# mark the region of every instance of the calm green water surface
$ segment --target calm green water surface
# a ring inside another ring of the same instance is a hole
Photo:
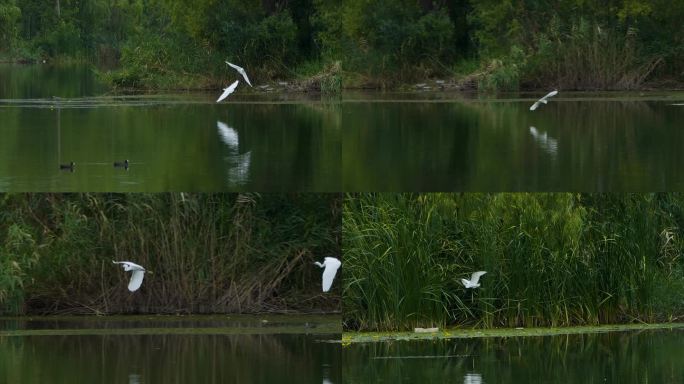
[[[684,343],[684,329],[665,330],[632,331],[555,336],[436,340],[432,341],[404,341],[352,344],[343,348],[344,365],[342,374],[346,383],[456,383],[460,384],[513,383],[581,383],[585,384],[622,383],[650,383],[671,384],[684,382],[684,366],[682,358],[682,347]]]
[[[533,113],[529,108],[537,94],[523,95],[525,98],[479,100],[466,98],[462,95],[433,95],[431,100],[384,100],[348,101],[343,108],[343,186],[346,191],[663,191],[684,190],[684,106],[670,105],[684,102],[684,93],[610,94],[577,94],[562,92]]]
[[[218,93],[113,95],[96,78],[91,70],[83,67],[23,66],[0,66],[0,191],[486,191],[663,191],[684,190],[684,150],[684,104],[684,93],[562,93],[534,112],[528,108],[541,94],[526,94],[484,99],[462,93],[347,93],[333,100],[299,94],[250,94],[240,89],[223,104],[214,103]],[[114,161],[130,160],[130,169],[113,168]],[[59,164],[76,163],[74,171],[60,170]]]
[[[330,333],[330,329],[339,329],[341,319],[337,316],[291,321],[271,317],[266,324],[259,319],[237,319],[213,316],[182,319],[150,318],[31,320],[0,320],[0,383],[7,383],[272,383],[341,383],[341,358],[340,333]],[[267,333],[258,333],[257,328],[265,329]]]
[[[292,101],[282,96],[241,96],[237,94],[225,103],[215,104],[216,94],[150,95],[109,95],[90,70],[82,67],[12,66],[0,65],[0,191],[321,191],[339,191],[341,187],[341,138],[337,114],[328,106],[317,101],[303,100]],[[113,162],[131,161],[128,170],[113,167]],[[76,163],[74,170],[60,170],[59,164]]]

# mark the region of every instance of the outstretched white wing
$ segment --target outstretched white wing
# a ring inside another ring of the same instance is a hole
[[[228,87],[224,89],[224,91],[216,101],[217,103],[223,100],[229,96],[230,94],[234,92],[239,82],[239,80],[237,80]]]
[[[474,285],[475,285],[478,283],[481,276],[487,273],[486,271],[476,271],[478,272],[474,272],[471,276],[470,283]]]
[[[325,268],[323,274],[322,282],[322,286],[323,292],[328,292],[330,289],[337,271],[341,265],[341,263],[338,259],[334,258],[325,258]]]
[[[533,111],[537,109],[540,105],[542,103],[546,104],[547,103],[547,99],[554,96],[558,94],[558,92],[559,91],[555,90],[550,92],[549,93],[537,101],[530,107],[530,110]]]
[[[124,270],[124,271],[139,270],[145,270],[143,267],[135,263],[128,261],[120,261],[122,262],[113,261],[114,264],[121,264]]]
[[[239,140],[237,132],[226,124],[220,121],[217,121],[217,127],[220,135],[225,144],[232,148],[238,149]]]
[[[252,85],[249,79],[245,70],[241,67],[226,61],[226,65],[227,64],[239,72],[243,77],[250,87],[252,87]]]
[[[131,279],[130,280],[128,286],[129,291],[133,292],[140,288],[141,284],[142,284],[145,272],[144,270],[134,270],[132,273]]]
[[[551,97],[552,97],[558,94],[558,91],[556,90],[550,92],[542,98],[539,100],[546,100]]]

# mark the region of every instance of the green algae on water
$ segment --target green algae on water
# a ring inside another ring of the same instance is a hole
[[[494,329],[471,329],[449,328],[433,333],[393,332],[344,332],[342,336],[342,345],[348,345],[354,343],[366,343],[396,341],[418,341],[475,338],[548,336],[629,331],[664,329],[679,329],[684,328],[684,323],[669,323],[643,324],[630,324],[549,328],[516,328]]]

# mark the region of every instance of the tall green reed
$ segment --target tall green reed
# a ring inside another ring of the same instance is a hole
[[[0,292],[8,291],[23,298],[19,307],[11,307],[8,300],[0,295],[0,310],[17,313],[123,313],[138,312],[191,313],[305,310],[309,311],[336,310],[340,296],[320,296],[320,272],[311,262],[326,256],[339,256],[339,197],[334,195],[172,194],[129,194],[123,195],[83,194],[67,195],[37,194],[4,196],[0,221],[0,267]],[[125,288],[128,277],[110,260],[130,260],[145,266],[153,274],[147,274],[142,289],[132,295]],[[9,279],[20,280],[7,288]],[[21,271],[5,268],[17,264]]]
[[[536,50],[530,57],[526,78],[530,84],[537,87],[552,84],[563,89],[635,89],[640,87],[663,61],[663,56],[646,54],[638,37],[639,31],[636,27],[616,28],[607,27],[580,17],[565,28],[557,15],[550,19],[548,31],[537,36]]]
[[[552,193],[548,194],[430,194],[422,195],[388,194],[353,195],[345,200],[343,219],[345,265],[344,314],[346,327],[352,329],[393,330],[425,325],[470,324],[485,327],[508,326],[560,326],[614,322],[672,320],[684,314],[684,276],[680,256],[684,197],[677,194],[651,195],[594,195]],[[482,288],[467,291],[458,280],[481,268],[489,272],[482,279]]]

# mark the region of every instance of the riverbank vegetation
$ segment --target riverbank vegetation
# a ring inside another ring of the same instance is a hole
[[[342,336],[342,344],[346,346],[357,343],[382,343],[392,341],[429,341],[459,339],[529,337],[596,334],[614,332],[658,330],[678,330],[684,328],[684,323],[636,323],[632,324],[618,324],[591,326],[550,327],[538,328],[497,328],[485,329],[457,328],[441,329],[435,332],[427,333],[417,333],[413,331],[393,332],[345,332]]]
[[[239,194],[6,194],[0,196],[0,314],[102,314],[125,313],[243,313],[266,312],[334,312],[339,310],[340,299],[335,286],[330,294],[321,295],[321,270],[312,263],[326,256],[339,256],[341,197],[330,194],[275,195]],[[141,289],[132,294],[126,288],[130,274],[124,273],[120,266],[111,264],[113,259],[133,261],[149,269]]]
[[[568,193],[518,194],[367,194],[346,196],[343,208],[343,251],[345,259],[343,318],[346,330],[375,331],[402,331],[418,327],[473,326],[483,328],[593,325],[638,322],[676,321],[684,316],[684,267],[682,233],[684,222],[684,194],[572,194]],[[477,270],[487,270],[478,289],[466,290],[459,281]]]
[[[438,88],[475,88],[491,91],[557,87],[564,90],[635,89],[646,87],[678,87],[684,82],[684,3],[659,0],[637,0],[591,1],[563,0],[551,3],[538,0],[507,1],[481,0],[349,0],[345,1],[299,0],[226,1],[204,0],[189,2],[174,0],[54,0],[49,8],[40,0],[0,0],[0,55],[24,60],[78,58],[115,67],[104,75],[114,85],[129,88],[216,88],[235,76],[223,61],[234,61],[247,68],[257,84],[279,80],[291,81],[293,89],[338,92],[343,88],[393,88],[424,81]]]

